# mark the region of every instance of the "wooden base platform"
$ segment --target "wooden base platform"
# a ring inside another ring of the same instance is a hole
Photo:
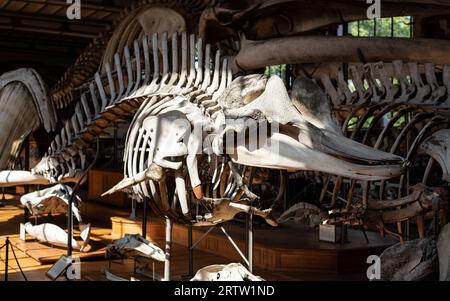
[[[254,229],[254,266],[278,272],[306,272],[343,274],[348,273],[365,273],[368,266],[366,260],[369,255],[380,255],[383,250],[395,243],[393,239],[382,239],[378,233],[368,232],[370,244],[366,243],[363,234],[360,230],[349,229],[348,238],[350,243],[336,244],[318,241],[318,229],[312,229],[296,225],[273,228],[265,225],[263,227]],[[226,258],[230,261],[241,261],[237,252],[220,230],[216,227],[197,245],[196,250],[213,254]],[[120,238],[126,233],[141,233],[141,221],[122,217],[112,217],[112,238]],[[165,226],[162,219],[153,218],[148,220],[147,227],[147,239],[154,241],[160,241],[164,239]],[[240,248],[244,252],[245,244],[245,230],[243,226],[235,224],[228,223],[224,226]],[[186,226],[180,225],[173,225],[173,242],[186,247],[187,253],[188,237],[188,231]],[[193,228],[193,242],[197,241],[209,228]]]

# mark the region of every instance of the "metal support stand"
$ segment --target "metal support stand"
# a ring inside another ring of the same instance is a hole
[[[363,225],[360,225],[362,233],[363,233],[366,243],[369,244],[370,242],[369,240],[366,232]]]
[[[340,236],[340,244],[343,245],[350,242],[348,239],[348,226],[344,224],[344,225],[339,226],[341,227]],[[365,233],[364,231],[363,233]]]
[[[73,252],[72,240],[73,236],[73,214],[72,209],[73,203],[73,199],[72,194],[68,202],[68,234],[67,253],[67,257],[71,257]]]
[[[247,237],[245,245],[245,254],[243,253],[235,242],[225,229],[223,226],[219,226],[220,229],[227,238],[238,253],[241,257],[250,272],[253,272],[253,213],[251,210],[248,214],[246,226],[246,237]],[[191,258],[194,249],[213,229],[217,226],[212,226],[194,243],[192,245],[192,232],[190,235],[188,232],[189,256],[189,273],[193,274],[192,268],[193,258]],[[167,219],[166,222],[166,263],[167,261],[167,237],[168,233],[167,228]],[[192,231],[192,226],[190,225],[189,231]]]
[[[28,223],[29,221],[29,213],[28,208],[25,207],[24,210],[24,224]]]
[[[165,220],[166,226],[165,253],[164,274],[164,281],[170,281],[170,277],[171,277],[170,273],[171,269],[171,255],[172,235],[172,223],[173,223],[166,215]]]
[[[5,274],[4,281],[7,282],[8,280],[8,274],[9,258],[9,239],[7,236],[5,244],[6,251],[5,260]]]
[[[405,184],[403,188],[403,191],[399,191],[400,195],[399,194],[398,198],[408,195],[409,191],[410,179],[410,169],[408,164],[405,171],[406,177],[404,180]],[[410,224],[408,219],[405,223],[405,233],[400,233],[402,232],[401,230],[399,234],[403,236],[406,240],[410,240]],[[411,146],[411,134],[409,130],[406,137],[406,153],[409,154]],[[408,124],[411,120],[409,112],[405,117],[405,124]],[[402,221],[398,224],[400,225],[400,229],[402,230]],[[403,183],[399,183],[400,185]]]
[[[189,260],[188,271],[188,275],[189,277],[193,277],[194,276],[193,269],[193,247],[192,249],[193,233],[192,224],[189,224],[188,227],[188,242]]]
[[[28,135],[24,142],[24,168],[27,172],[29,169],[29,156],[30,148],[29,139],[29,135]],[[27,208],[25,206],[24,211],[24,224],[28,223],[29,221],[29,213]],[[24,188],[24,194],[25,194],[29,193],[29,189],[28,185],[25,185]]]
[[[248,270],[251,272],[253,272],[253,213],[250,209],[250,211],[248,215],[248,235],[247,250],[248,266]]]
[[[250,266],[249,261],[246,257],[242,252],[234,241],[229,234],[228,234],[223,226],[220,226],[220,228],[224,234],[228,239],[232,245],[233,246],[244,261],[247,266]]]
[[[133,265],[134,263],[133,272],[134,274],[141,275],[152,279],[152,281],[161,281],[163,280],[161,276],[155,272],[155,263],[156,262],[152,261],[152,269],[150,274],[147,269],[142,269],[138,267],[137,266],[135,257],[133,257]],[[111,268],[108,269],[111,271]]]
[[[136,213],[136,209],[137,201],[135,197],[132,197],[131,210],[131,212],[129,218],[133,220],[136,220],[137,216]]]
[[[148,200],[144,198],[143,203],[143,209],[142,226],[142,235],[146,240],[147,234],[147,220],[148,210],[148,206],[147,202]]]
[[[223,233],[227,238],[238,253],[241,257],[245,264],[249,269],[250,272],[252,272],[253,266],[253,227],[251,226],[249,231],[250,235],[249,234],[249,238],[250,245],[246,246],[248,250],[252,250],[247,254],[248,258],[244,254],[239,248],[235,242],[232,238],[227,232],[223,226],[219,226],[219,227]],[[217,226],[212,226],[189,248],[192,250]]]
[[[250,254],[249,253],[249,247],[248,249],[249,243],[249,216],[247,213],[245,216],[245,250],[244,250],[246,255]]]

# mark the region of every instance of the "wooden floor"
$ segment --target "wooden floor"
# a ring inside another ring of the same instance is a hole
[[[343,280],[366,280],[365,272],[341,275],[333,273],[320,273],[292,271],[285,271],[281,272],[255,266],[254,273],[262,277],[267,280]],[[19,225],[23,220],[23,209],[19,208],[17,200],[11,200],[6,202],[6,206],[0,208],[0,246],[4,245],[4,240],[6,236],[16,240],[19,229]],[[52,265],[38,260],[36,256],[32,256],[22,247],[23,252],[19,248],[15,248],[15,252],[18,260],[28,280],[49,280],[44,274]],[[109,266],[109,261],[98,257],[92,258],[82,259],[81,270],[82,280],[89,281],[107,280],[102,271]],[[172,247],[172,279],[177,280],[188,274],[188,254],[186,246],[180,244],[174,243]],[[211,264],[230,263],[230,259],[213,253],[196,250],[194,253],[194,271]],[[127,279],[134,277],[138,279],[146,280],[146,278],[138,275],[133,275],[133,260],[125,260],[122,262],[112,263],[111,267],[111,271],[117,275]],[[91,236],[93,240],[106,245],[112,239],[111,232],[111,224],[104,224],[101,223],[93,225]],[[22,276],[11,252],[10,251],[9,272],[9,280],[23,280]],[[0,280],[3,280],[5,267],[4,263],[5,255],[5,248],[0,250]],[[64,220],[61,216],[50,221],[64,227]],[[156,265],[156,273],[162,274],[163,270],[162,262]],[[55,257],[64,253],[64,249],[57,249]],[[163,241],[159,239],[155,242],[161,247],[163,247]],[[65,280],[63,277],[58,280]]]

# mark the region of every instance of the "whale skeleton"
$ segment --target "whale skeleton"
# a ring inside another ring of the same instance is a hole
[[[226,265],[213,265],[207,266],[197,271],[196,275],[190,281],[264,281],[264,279],[258,276],[254,275],[250,272],[240,263],[231,263]]]
[[[329,106],[314,106],[314,102],[328,102],[323,92],[318,99],[308,99],[309,104],[301,104],[302,99],[291,101],[282,81],[276,77],[259,80],[259,97],[252,97],[239,92],[252,101],[238,108],[227,108],[219,102],[222,95],[227,95],[227,88],[233,85],[232,75],[227,58],[221,59],[220,49],[213,55],[210,45],[203,45],[202,40],[192,35],[174,33],[169,41],[167,33],[153,35],[151,41],[145,36],[140,40],[134,40],[132,53],[127,46],[120,52],[124,54],[123,66],[118,53],[115,56],[115,71],[106,63],[103,74],[97,72],[92,81],[81,95],[74,114],[56,136],[43,159],[32,171],[31,175],[18,171],[8,171],[8,177],[2,176],[8,185],[30,182],[72,180],[79,171],[85,168],[85,152],[89,144],[123,115],[134,115],[127,137],[125,153],[125,181],[131,181],[133,190],[137,195],[150,197],[162,203],[158,206],[165,213],[170,207],[163,193],[157,193],[164,190],[164,176],[157,184],[144,180],[148,178],[141,175],[150,167],[158,166],[164,170],[181,171],[181,159],[171,160],[170,157],[185,158],[190,184],[200,199],[201,181],[199,177],[197,153],[202,153],[201,140],[206,134],[211,134],[212,153],[209,157],[222,157],[220,149],[224,144],[224,135],[243,133],[245,127],[225,124],[227,120],[259,121],[257,129],[280,124],[281,132],[261,135],[260,147],[252,150],[244,143],[236,146],[231,159],[234,163],[251,166],[293,170],[316,170],[368,180],[389,178],[400,174],[402,170],[400,157],[369,148],[348,139],[336,131]],[[177,192],[185,215],[187,210],[183,176],[177,172]],[[298,89],[311,93],[321,88],[304,78],[298,85]],[[200,137],[186,134],[190,127],[201,127]],[[187,139],[187,143],[180,143],[173,135],[178,134]],[[172,123],[176,118],[188,122],[177,126]],[[278,145],[279,149],[272,149],[272,145]],[[217,171],[215,180],[221,178]],[[245,185],[234,185],[238,187],[245,189]],[[181,64],[177,61],[181,56]]]
[[[106,258],[127,258],[136,256],[150,258],[157,261],[163,262],[165,258],[165,254],[162,249],[157,246],[151,242],[147,240],[140,235],[136,234],[125,234],[122,238],[115,240],[110,244],[106,248]]]
[[[41,125],[49,132],[56,129],[56,116],[51,102],[48,97],[44,82],[40,76],[35,70],[27,68],[21,68],[0,75],[0,105],[2,109],[0,112],[0,118],[2,121],[2,129],[0,132],[0,170],[11,168],[14,164],[18,157],[18,153],[21,149],[22,144],[28,137],[31,132],[36,130]]]
[[[25,206],[30,212],[35,217],[47,214],[56,214],[67,213],[68,209],[69,200],[73,192],[71,188],[62,184],[58,184],[42,190],[36,191],[23,195],[20,199],[21,204]],[[68,239],[68,235],[63,229],[56,225],[48,223],[34,226],[30,223],[26,223],[25,228],[26,232],[40,241],[60,246],[67,246]],[[78,221],[80,232],[80,236],[83,241],[82,245],[72,238],[72,246],[76,249],[82,251],[88,246],[90,238],[91,225],[83,223],[78,207],[76,202],[72,202],[72,214]],[[81,199],[76,195],[77,203],[81,203]]]
[[[53,245],[59,246],[66,247],[68,242],[68,233],[58,226],[54,224],[49,223],[45,223],[37,225],[33,225],[29,222],[25,224],[25,231],[30,235],[40,241],[46,243]],[[81,251],[82,253],[89,244],[91,227],[91,225],[89,224],[84,225],[80,225],[80,236],[84,242],[80,243],[73,238],[72,239],[72,247]]]
[[[65,185],[61,184],[57,184],[49,188],[33,192],[23,195],[20,199],[21,204],[25,206],[29,210],[33,216],[36,216],[48,214],[55,214],[66,213],[68,207],[70,195],[72,194],[72,189]],[[73,214],[79,223],[83,223],[81,217],[78,207],[74,201],[72,204],[72,210]],[[77,202],[80,203],[81,199],[76,195]]]
[[[112,281],[140,281],[140,280],[133,277],[129,277],[131,278],[129,280],[122,277],[118,276],[114,274],[109,270],[107,269],[103,269],[103,272],[107,280]]]
[[[386,249],[380,256],[379,265],[380,263],[380,276],[382,281],[418,281],[438,276],[433,276],[434,266],[439,266],[439,281],[450,281],[450,254],[449,250],[450,232],[450,224],[446,224],[436,236],[427,237],[420,239],[416,239],[401,243],[396,244]]]
[[[134,41],[132,50],[126,46],[115,54],[113,68],[107,63],[82,90],[73,115],[56,135],[42,160],[28,173],[20,171],[3,171],[0,175],[0,185],[6,186],[69,181],[75,182],[85,168],[88,148],[94,140],[126,115],[134,116],[127,134],[124,161],[124,179],[107,193],[127,189],[143,200],[149,200],[154,211],[173,220],[201,225],[201,221],[215,224],[233,219],[235,210],[263,215],[270,224],[277,225],[269,212],[258,208],[258,197],[250,191],[247,178],[241,176],[245,169],[262,168],[289,170],[316,170],[362,180],[382,180],[400,175],[403,170],[403,159],[396,155],[376,150],[351,140],[342,135],[332,113],[331,105],[317,83],[307,78],[297,78],[290,96],[280,77],[251,76],[233,78],[228,58],[222,58],[220,49],[213,53],[213,47],[194,35],[174,32],[170,39],[167,33],[155,34],[150,39],[146,36]],[[194,213],[190,190],[206,210],[202,210],[206,217],[191,218]],[[224,218],[214,218],[215,208],[208,208],[211,204],[218,203],[218,199],[230,199],[217,208],[217,215],[223,214]],[[207,204],[209,193],[215,200]],[[250,202],[246,204],[242,199],[247,197]],[[170,192],[171,182],[176,189]]]

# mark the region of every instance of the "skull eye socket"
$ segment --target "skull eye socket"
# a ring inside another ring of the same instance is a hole
[[[230,109],[239,108],[244,106],[252,102],[264,93],[268,79],[268,77],[264,75],[258,74],[250,74],[252,75],[241,76],[236,78],[226,90],[218,99],[219,104],[224,108]]]

